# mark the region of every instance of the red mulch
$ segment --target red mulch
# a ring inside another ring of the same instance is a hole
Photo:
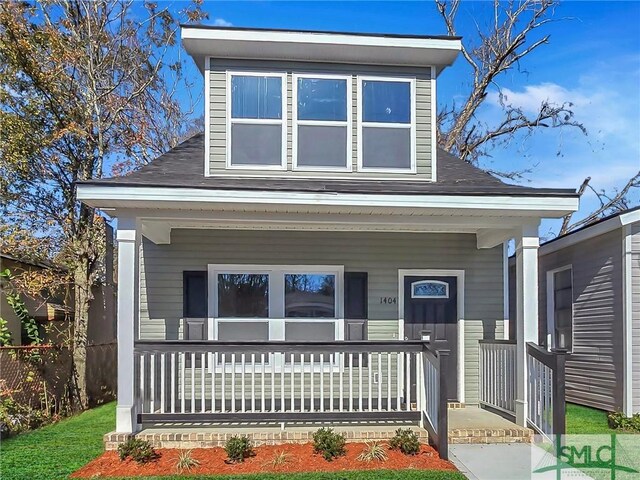
[[[321,472],[359,470],[388,469],[398,470],[405,469],[456,470],[450,462],[440,459],[436,451],[431,446],[423,445],[419,454],[414,456],[407,456],[398,451],[389,450],[385,447],[388,457],[386,461],[363,462],[356,459],[366,445],[361,443],[350,443],[346,445],[347,454],[328,463],[321,455],[313,453],[312,444],[302,444],[268,445],[255,447],[255,456],[246,459],[243,463],[233,464],[226,463],[226,454],[223,448],[192,449],[192,457],[201,463],[189,471],[177,472],[176,464],[180,450],[174,449],[164,449],[158,450],[160,457],[151,463],[140,465],[129,459],[120,462],[116,451],[108,451],[71,475],[72,478],[85,478],[137,476],[169,475],[178,473],[195,475],[261,473],[266,472],[280,473],[287,472]],[[276,454],[284,450],[288,455],[286,464],[274,466],[271,463]]]

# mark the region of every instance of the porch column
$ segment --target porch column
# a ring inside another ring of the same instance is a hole
[[[138,285],[138,269],[139,227],[135,218],[119,217],[117,230],[118,256],[117,338],[118,344],[118,369],[117,392],[116,433],[135,433],[138,429],[135,401],[134,344],[136,336]]]
[[[516,381],[517,385],[516,408],[516,422],[521,426],[527,427],[528,397],[528,377],[526,343],[531,342],[538,343],[538,253],[539,241],[538,230],[539,222],[522,226],[515,237],[516,245],[516,295],[517,299],[516,324],[517,355],[516,362]]]

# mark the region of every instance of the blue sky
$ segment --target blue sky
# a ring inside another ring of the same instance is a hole
[[[589,133],[586,137],[576,130],[545,130],[526,140],[495,150],[485,164],[497,169],[533,169],[522,183],[533,186],[577,188],[586,176],[591,176],[593,187],[609,189],[623,186],[626,180],[640,169],[640,2],[582,2],[564,1],[556,10],[557,21],[545,26],[539,35],[551,34],[550,44],[542,47],[526,59],[521,72],[513,71],[501,78],[499,84],[510,100],[531,111],[545,99],[574,102],[576,119],[586,126]],[[432,1],[418,2],[244,2],[206,1],[205,8],[211,16],[207,23],[232,26],[422,34],[445,34],[445,29]],[[438,78],[438,102],[440,106],[464,95],[471,79],[463,61],[459,60]],[[476,23],[483,26],[492,7],[491,2],[468,2],[460,7],[458,28],[465,41],[475,40]],[[479,116],[489,123],[500,119],[495,96],[490,96]],[[583,199],[580,216],[595,208],[595,197],[589,193]],[[544,222],[540,235],[546,236],[557,228],[558,222]],[[640,202],[640,193],[633,196],[636,203]],[[193,76],[199,75],[194,67]]]

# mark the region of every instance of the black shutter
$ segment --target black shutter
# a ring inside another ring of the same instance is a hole
[[[345,284],[345,297],[344,301],[345,309],[345,340],[365,340],[367,336],[366,327],[368,315],[368,276],[367,272],[345,272],[344,276]]]
[[[207,271],[183,271],[183,318],[204,318],[208,317],[208,299],[207,276]]]

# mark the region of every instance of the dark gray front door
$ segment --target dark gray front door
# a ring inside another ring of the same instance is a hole
[[[453,401],[457,400],[457,322],[458,318],[457,305],[457,277],[421,276],[404,276],[404,319],[405,337],[409,340],[425,340],[435,349],[446,349],[450,351],[445,367],[447,378],[448,399]]]

